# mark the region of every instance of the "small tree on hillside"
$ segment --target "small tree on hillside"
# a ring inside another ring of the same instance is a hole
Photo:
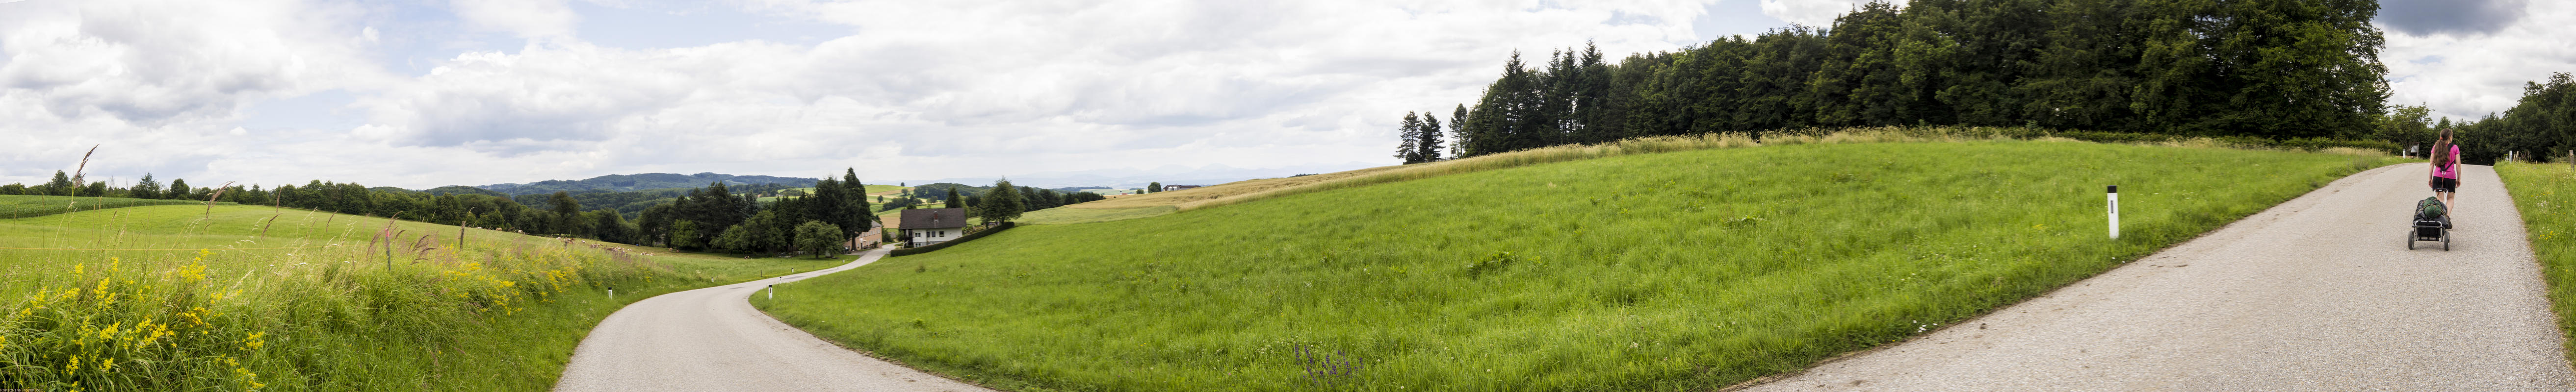
[[[173,179],[166,193],[166,198],[171,199],[190,199],[192,190],[183,179]]]
[[[65,172],[58,170],[54,175],[50,181],[43,185],[44,190],[40,195],[65,196],[71,196],[74,186],[70,178]]]
[[[1145,190],[1148,193],[1162,192],[1162,185],[1158,182],[1151,182]]]
[[[157,199],[161,197],[162,186],[151,174],[147,173],[138,183],[131,188],[129,197],[141,199]]]
[[[1399,124],[1399,134],[1400,144],[1393,156],[1403,163],[1408,164],[1424,162],[1419,144],[1422,140],[1425,126],[1417,113],[1408,111]]]
[[[959,208],[964,207],[962,201],[959,197],[959,193],[955,187],[951,187],[946,190],[945,198],[946,206],[950,208]]]
[[[1027,204],[1016,187],[1005,178],[996,182],[992,190],[988,191],[981,205],[984,221],[988,223],[995,223],[1006,222],[1018,218]]]
[[[810,220],[795,227],[795,240],[796,248],[809,252],[817,258],[831,258],[832,251],[838,248],[842,239],[840,229],[830,224],[819,221]]]

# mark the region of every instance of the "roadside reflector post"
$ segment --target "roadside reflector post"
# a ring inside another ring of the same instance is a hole
[[[768,290],[768,299],[774,300],[775,292],[774,285],[767,286]]]
[[[610,286],[607,290],[607,292],[609,299],[613,301],[614,299],[614,288]]]
[[[2108,234],[2111,239],[2118,239],[2120,234],[2119,223],[2119,203],[2117,189],[2117,185],[2110,185],[2107,189],[2108,211],[2109,223],[2108,228]]]

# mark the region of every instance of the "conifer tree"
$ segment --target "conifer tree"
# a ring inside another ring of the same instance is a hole
[[[1441,131],[1442,127],[1437,117],[1426,112],[1423,116],[1423,122],[1420,128],[1416,130],[1415,154],[1414,158],[1421,162],[1439,161],[1442,157],[1442,144]]]

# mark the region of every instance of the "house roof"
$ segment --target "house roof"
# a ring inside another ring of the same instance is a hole
[[[919,209],[905,210],[900,214],[901,229],[922,229],[959,228],[967,226],[967,220],[963,208],[938,208],[936,209]]]

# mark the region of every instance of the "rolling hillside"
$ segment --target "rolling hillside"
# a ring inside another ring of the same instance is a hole
[[[200,204],[125,207],[0,220],[0,389],[85,390],[544,390],[550,386],[581,337],[599,320],[627,302],[666,292],[834,266],[848,259],[745,259],[688,255],[661,249],[527,236],[496,231],[260,206],[217,205],[210,209]],[[28,196],[0,196],[0,205],[24,204]]]
[[[1080,390],[1709,390],[1806,367],[1828,357],[1898,340],[2038,294],[2198,235],[2349,173],[2395,161],[2350,155],[2051,141],[1971,141],[1947,143],[1805,144],[1621,155],[1324,189],[1107,222],[1028,226],[938,252],[889,259],[855,270],[779,287],[777,300],[753,300],[767,311],[816,335],[936,372],[1008,388]],[[2103,185],[2123,189],[2123,239],[2104,238]]]

